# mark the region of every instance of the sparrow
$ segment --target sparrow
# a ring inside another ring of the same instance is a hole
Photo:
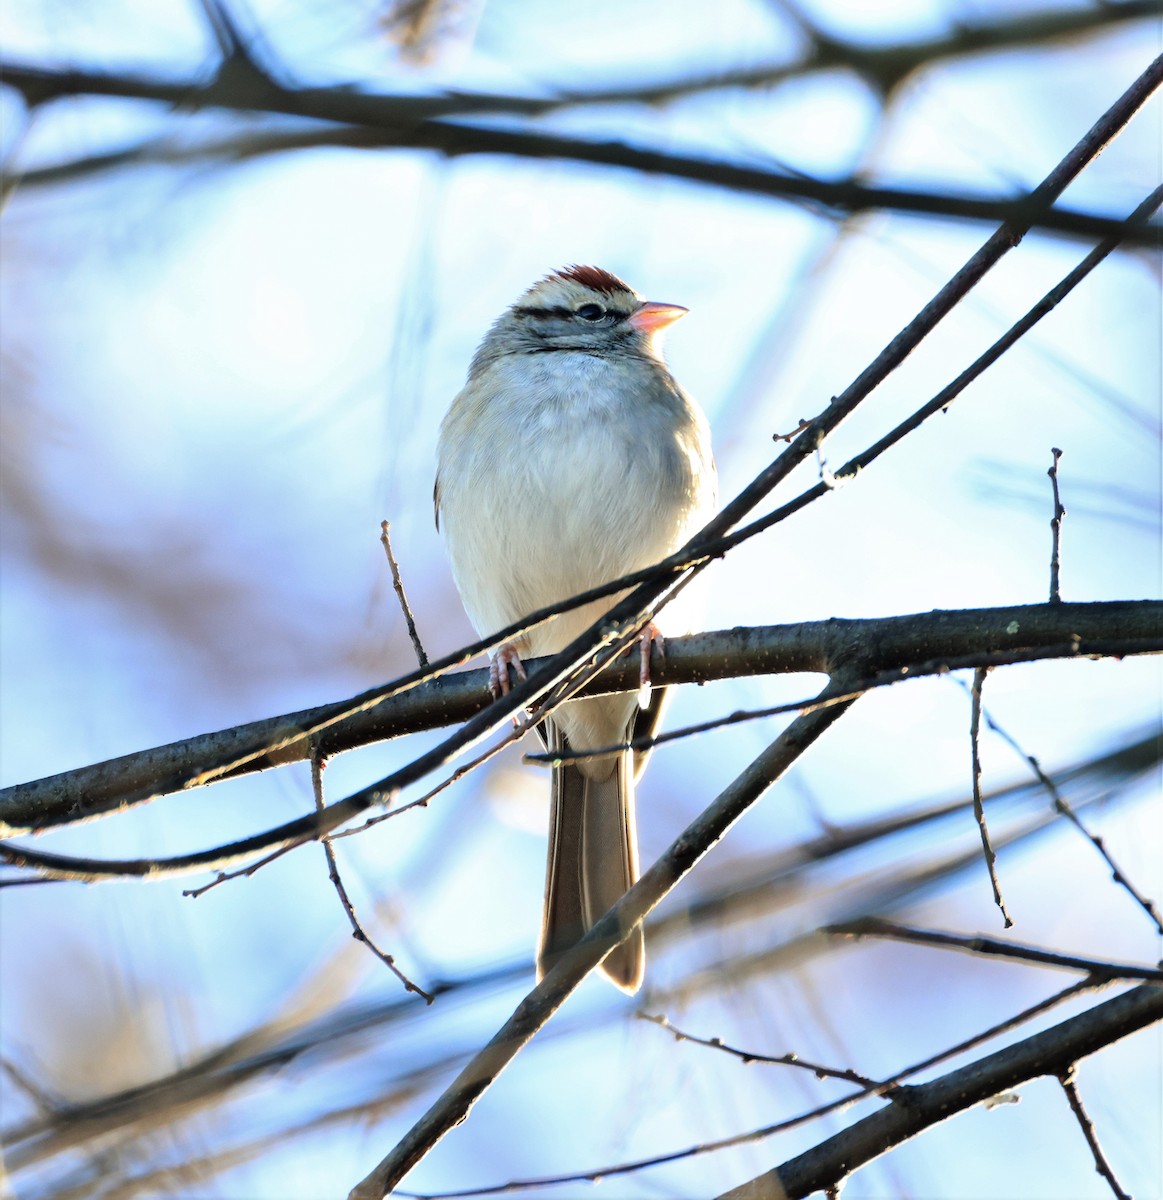
[[[688,310],[678,305],[646,301],[619,278],[598,267],[574,265],[541,278],[495,321],[471,359],[467,380],[441,424],[434,498],[438,528],[443,530],[456,586],[470,620],[483,637],[532,612],[660,561],[685,544],[711,518],[716,502],[716,472],[706,417],[668,372],[659,335]],[[638,879],[635,784],[647,756],[627,750],[615,754],[560,763],[552,768],[550,829],[544,907],[537,963],[539,980]],[[633,693],[568,701],[543,720],[537,731],[550,752],[587,752],[650,734],[661,713],[665,689],[655,689],[645,709]],[[490,683],[495,696],[510,690],[510,669],[523,679],[522,658],[557,653],[608,611],[624,592],[556,616],[490,653]],[[602,969],[617,986],[633,994],[642,982],[646,959],[641,927],[605,958]],[[669,606],[644,633],[642,678],[648,684],[651,643],[685,630],[667,623]]]

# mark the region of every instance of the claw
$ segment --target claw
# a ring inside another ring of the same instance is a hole
[[[665,656],[665,638],[654,622],[649,622],[639,634],[640,663],[638,701],[639,707],[644,709],[649,706],[651,695],[651,684],[650,661],[652,649],[656,649],[660,658]]]
[[[504,642],[490,659],[489,674],[489,687],[494,699],[509,694],[512,686],[509,673],[510,667],[520,681],[525,681],[528,677],[517,650],[513,644]]]

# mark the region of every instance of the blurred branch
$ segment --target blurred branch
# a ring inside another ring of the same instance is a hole
[[[927,613],[865,620],[836,618],[793,625],[728,630],[668,640],[666,656],[653,669],[658,686],[764,674],[808,672],[830,673],[843,664],[866,674],[891,670],[897,679],[907,678],[910,665],[996,652],[1025,653],[1032,659],[1061,643],[1073,644],[1075,655],[1086,656],[1090,644],[1115,639],[1138,644],[1142,653],[1163,650],[1163,602],[1146,600],[1028,606]],[[8,836],[81,821],[218,778],[235,776],[308,758],[311,737],[325,757],[375,742],[463,721],[492,707],[487,668],[426,681],[399,693],[387,684],[384,698],[370,708],[362,696],[185,740],[0,790],[0,826]],[[634,691],[638,686],[636,661],[612,663],[582,694]],[[350,713],[340,722],[321,728],[336,711]],[[214,765],[240,760],[240,766],[216,773]],[[298,832],[314,836],[319,830],[305,824]],[[530,660],[533,673],[548,660]]]
[[[744,952],[734,951],[688,971],[670,990],[670,997],[684,1003],[694,994],[742,988],[750,982],[794,971],[821,952],[821,945],[829,942],[817,925],[819,915],[826,915],[828,924],[847,924],[871,916],[902,911],[939,889],[949,889],[957,879],[979,868],[980,848],[972,844],[963,848],[931,855],[917,864],[907,860],[860,882],[855,888],[842,888],[838,899],[814,904],[809,925],[793,924],[797,932],[771,935],[759,948]],[[728,899],[727,917],[751,916],[768,929],[774,916],[788,906],[791,888],[807,886],[799,870],[772,879],[766,888],[760,880]],[[1042,838],[1057,825],[1053,817],[1045,812],[1016,823],[996,839],[1000,850],[1015,851]],[[1095,808],[1119,797],[1129,798],[1130,789],[1120,789],[1118,793],[1096,796],[1089,804]],[[674,917],[652,924],[655,936],[675,933]],[[704,925],[712,919],[703,904],[696,900],[692,907]],[[941,844],[961,837],[964,825],[948,830]],[[667,993],[663,992],[655,1002],[666,1001]]]
[[[839,1183],[859,1167],[937,1123],[1037,1077],[1066,1075],[1076,1062],[1163,1018],[1163,988],[1145,984],[1050,1028],[938,1078],[894,1093],[892,1103],[778,1167],[723,1194],[720,1200],[770,1200],[785,1194],[794,1200]]]
[[[1163,229],[1157,226],[1135,226],[1093,213],[1055,208],[1043,188],[1019,197],[982,197],[867,185],[855,179],[832,181],[611,142],[596,142],[538,130],[507,129],[455,122],[447,117],[466,111],[508,113],[534,110],[545,102],[518,97],[475,97],[452,93],[429,97],[360,93],[347,88],[286,88],[264,75],[261,87],[250,72],[238,90],[233,77],[221,73],[211,80],[172,81],[78,69],[54,69],[0,61],[0,78],[34,107],[62,96],[101,95],[160,102],[192,109],[212,108],[303,117],[338,125],[341,145],[392,148],[430,149],[448,156],[495,154],[534,159],[555,158],[678,178],[739,192],[809,202],[840,213],[886,210],[938,217],[1008,223],[1026,230],[1037,228],[1087,238],[1117,237],[1133,244],[1153,246],[1163,243]],[[139,161],[139,148],[53,166],[24,173],[23,186],[66,180],[73,176]],[[1159,60],[1149,70],[1152,91],[1163,75],[1163,65]],[[319,144],[336,144],[330,132],[321,130]]]
[[[931,827],[936,823],[959,817],[972,808],[972,798],[962,797],[824,831],[818,836],[778,852],[733,863],[726,881],[719,888],[706,888],[683,906],[672,907],[651,922],[648,931],[652,944],[683,938],[692,927],[711,925],[720,929],[727,923],[758,917],[769,923],[772,914],[803,887],[802,876],[811,868],[863,847],[882,846],[891,838],[924,828],[937,843],[944,845],[949,836]],[[1061,785],[1089,806],[1096,794],[1104,805],[1117,800],[1130,784],[1159,769],[1163,756],[1163,741],[1154,729],[1108,753],[1056,771]],[[993,816],[1000,807],[1030,801],[1039,790],[1035,783],[1024,781],[990,791],[982,798]],[[869,908],[859,913],[838,914],[833,920],[855,920],[873,910],[882,913],[903,901],[900,891],[867,895]],[[905,896],[915,898],[918,891],[939,879],[946,882],[961,863],[947,859],[937,866],[938,876],[905,879]],[[887,847],[881,851],[895,862],[897,852]],[[1006,845],[1013,844],[1007,834],[1001,841]],[[1049,820],[1036,828],[1048,828]]]
[[[358,1039],[375,1032],[406,1025],[419,1013],[429,1011],[424,1004],[409,997],[371,1003],[351,1003],[286,1028],[279,1024],[260,1027],[205,1054],[199,1055],[172,1073],[146,1083],[76,1103],[57,1105],[51,1112],[3,1130],[5,1159],[11,1170],[22,1170],[122,1130],[140,1136],[159,1125],[168,1125],[202,1108],[220,1109],[240,1089],[262,1077],[277,1074],[310,1053],[335,1063],[363,1053]],[[434,994],[456,1011],[456,1004],[528,976],[530,964],[524,961],[433,985]],[[399,1064],[397,1077],[365,1106],[370,1112],[414,1095],[417,1081],[446,1070],[466,1055],[447,1053],[451,1037],[444,1039],[440,1051],[413,1071]]]
[[[190,1061],[178,1071],[135,1088],[74,1103],[50,1104],[44,1114],[2,1133],[9,1165],[19,1170],[114,1134],[133,1138],[205,1107],[220,1110],[255,1081],[280,1072],[308,1053],[317,1069],[365,1054],[358,1039],[373,1036],[376,1044],[389,1045],[401,1038],[415,1039],[416,1027],[408,1023],[424,1012],[426,1021],[448,1019],[457,1032],[468,1024],[460,1005],[525,981],[534,970],[530,959],[513,964],[433,986],[439,1003],[430,1011],[410,999],[395,998],[367,1003],[348,1003],[316,1016],[313,1008],[286,1021],[270,1023]],[[802,889],[807,873],[822,862],[884,842],[893,836],[965,810],[966,800],[837,829],[743,869],[745,878],[729,892],[706,892],[648,924],[648,936],[656,946],[738,915],[740,908],[770,912],[780,893]],[[1158,763],[1158,739],[1150,738],[1058,772],[1064,787],[1123,787]],[[953,876],[945,865],[903,875],[888,889],[882,883],[860,884],[843,917],[852,921],[873,911],[883,913],[916,901],[922,890]],[[452,1067],[459,1059],[441,1056],[410,1072],[392,1056],[399,1073],[381,1082],[367,1103],[345,1114],[352,1120],[392,1106],[418,1090],[418,1083]],[[1023,782],[987,796],[989,805],[1029,793],[1033,785]],[[817,937],[800,939],[799,960],[823,952],[830,943]],[[1036,1014],[1099,983],[1090,979],[1033,1009]],[[766,952],[767,972],[788,969],[787,953]],[[994,1028],[944,1054],[949,1056],[1000,1032]],[[893,1077],[892,1083],[942,1060],[940,1055]],[[724,973],[720,970],[707,973],[715,988],[722,988]],[[435,1033],[434,1046],[446,1047],[452,1032]],[[827,1114],[852,1102],[847,1098],[824,1109]],[[999,1027],[1003,1032],[1026,1017],[1021,1016]],[[961,866],[977,861],[974,851]],[[621,1011],[606,1009],[601,1020]],[[679,989],[689,997],[689,981]]]
[[[997,17],[992,20],[956,22],[947,33],[924,39],[877,46],[842,41],[813,27],[808,31],[809,51],[797,59],[620,88],[562,91],[542,96],[487,94],[454,91],[422,96],[373,96],[345,87],[294,90],[307,107],[319,103],[325,111],[306,111],[284,108],[266,109],[374,126],[386,120],[509,114],[534,117],[567,106],[635,103],[658,104],[696,92],[726,88],[770,87],[793,77],[849,68],[886,96],[918,69],[952,58],[1074,39],[1128,22],[1158,18],[1158,0],[1123,0]],[[0,64],[0,81],[19,90],[33,107],[61,96],[88,94],[160,101],[175,105],[249,109],[265,107],[242,101],[228,88],[195,78],[180,80],[123,72],[43,68],[13,62]],[[217,2],[201,1],[224,62],[240,55],[252,59],[254,55],[227,12]],[[329,108],[330,101],[347,95],[353,102],[339,113]]]
[[[696,93],[727,88],[770,88],[788,80],[821,71],[850,70],[886,98],[915,72],[947,60],[1001,50],[1036,47],[1063,40],[1071,40],[1129,21],[1159,18],[1158,0],[1132,0],[1121,3],[1099,3],[1091,6],[999,15],[988,21],[958,20],[947,33],[924,39],[879,46],[863,45],[835,38],[814,25],[804,30],[810,44],[807,53],[789,63],[774,63],[693,75],[647,85],[571,93],[561,103],[663,102]]]
[[[860,939],[866,937],[883,938],[917,944],[952,948],[973,954],[1008,958],[1081,971],[1097,979],[1121,979],[1163,983],[1163,970],[1138,964],[1118,963],[1059,954],[1037,948],[976,935],[958,935],[913,928],[874,917],[868,917],[858,920],[825,927],[824,932],[839,936]]]

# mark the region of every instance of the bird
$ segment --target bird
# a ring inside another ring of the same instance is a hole
[[[483,638],[538,610],[661,561],[686,543],[713,515],[717,497],[716,470],[707,418],[667,370],[660,340],[664,330],[689,310],[679,305],[648,301],[612,273],[595,266],[571,265],[540,278],[495,320],[471,358],[467,380],[440,425],[434,498],[437,526],[444,536],[454,580],[469,619]],[[635,786],[647,755],[626,749],[612,755],[559,762],[552,767],[549,845],[537,970],[539,980],[639,878]],[[581,753],[620,744],[653,731],[662,710],[666,689],[654,689],[645,708],[632,692],[568,701],[544,719],[537,732],[551,753]],[[523,658],[557,653],[600,618],[625,591],[559,615],[490,651],[490,686],[494,696],[510,691],[510,672],[524,679]],[[640,925],[601,965],[609,980],[629,994],[639,990],[645,971],[645,947]],[[683,629],[668,621],[669,605],[641,636],[643,695],[649,693],[649,653]]]

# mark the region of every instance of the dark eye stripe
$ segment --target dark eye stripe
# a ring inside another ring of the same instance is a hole
[[[543,307],[521,306],[512,310],[518,315],[537,318],[548,318],[552,317],[567,318],[573,315],[571,310],[562,306],[554,307]]]
[[[519,316],[544,319],[551,318],[570,319],[578,315],[573,310],[563,306],[547,307],[525,306],[517,306],[512,310]],[[606,308],[605,315],[609,317],[616,323],[625,321],[629,314]]]

